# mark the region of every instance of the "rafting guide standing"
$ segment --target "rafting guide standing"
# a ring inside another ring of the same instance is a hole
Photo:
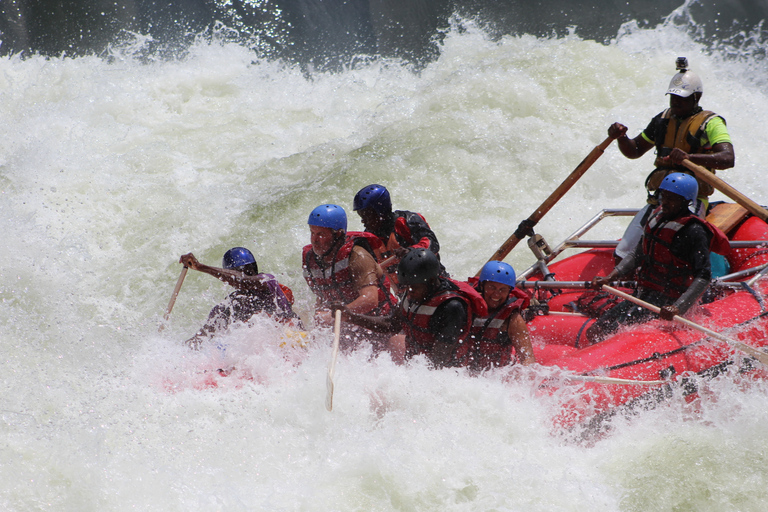
[[[703,94],[703,84],[699,76],[688,69],[688,60],[684,57],[679,57],[676,62],[677,72],[670,82],[666,93],[669,97],[669,108],[655,116],[640,134],[631,139],[626,135],[628,128],[619,122],[613,123],[608,129],[609,136],[616,137],[620,151],[626,158],[637,159],[654,147],[656,151],[655,168],[648,176],[645,183],[648,194],[648,205],[640,211],[630,224],[615,252],[617,258],[622,258],[632,251],[642,232],[642,227],[651,211],[659,204],[658,191],[660,183],[671,172],[691,173],[682,163],[686,159],[711,171],[733,168],[735,161],[734,151],[724,118],[699,106],[699,102]],[[698,180],[698,193],[692,209],[695,214],[703,218],[708,208],[708,198],[714,191],[713,186]]]

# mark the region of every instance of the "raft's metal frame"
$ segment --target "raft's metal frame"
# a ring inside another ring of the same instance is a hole
[[[518,285],[522,288],[554,288],[556,285],[548,286],[544,285],[545,282],[556,282],[553,275],[549,270],[547,265],[567,249],[575,248],[579,249],[612,248],[618,246],[619,240],[580,240],[584,235],[600,222],[609,217],[628,216],[635,216],[641,208],[625,208],[623,209],[603,209],[591,219],[554,248],[544,258],[538,258],[536,262],[518,276]],[[741,287],[741,283],[733,283],[733,281],[757,274],[748,284],[752,283],[761,276],[768,272],[768,263],[723,276],[714,280],[713,284],[720,286],[727,286],[735,284]],[[755,240],[751,241],[730,241],[731,248],[747,248],[768,247],[768,241],[762,240]],[[543,281],[533,282],[529,285],[526,279],[537,271],[544,277]],[[579,288],[584,287],[584,283],[576,282],[560,282],[558,286]]]
[[[749,268],[744,270],[716,278],[712,282],[713,285],[723,287],[743,287],[745,283],[749,287],[753,286],[756,281],[768,273],[768,263]],[[753,276],[749,281],[743,282],[738,280],[749,276]]]
[[[546,265],[556,258],[565,250],[571,248],[609,248],[618,246],[618,240],[581,240],[582,236],[604,219],[609,217],[626,216],[635,216],[640,210],[640,208],[632,209],[603,209],[585,224],[573,233],[553,249],[550,254],[535,263],[518,276],[518,281],[523,280],[538,271],[549,281],[554,280]]]

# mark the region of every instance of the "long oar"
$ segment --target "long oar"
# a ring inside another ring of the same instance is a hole
[[[682,162],[685,167],[692,171],[698,179],[709,184],[742,206],[751,213],[762,220],[768,223],[768,211],[747,197],[710,171],[705,168],[694,163],[687,159]]]
[[[543,290],[552,289],[556,290],[563,289],[590,289],[592,286],[590,281],[526,281],[518,281],[515,286],[519,289]],[[617,286],[625,288],[636,288],[636,281],[617,281],[613,283]]]
[[[183,283],[187,273],[188,267],[184,266],[180,274],[163,318],[163,323],[161,323],[157,331],[160,332],[164,329],[165,323],[168,319],[173,308],[181,287]]]
[[[706,334],[710,337],[726,343],[739,350],[751,356],[768,366],[768,354],[744,343],[729,338],[719,333],[706,328],[679,316],[675,315],[672,320],[687,326]],[[603,285],[602,288],[615,295],[630,301],[657,314],[660,314],[660,308],[635,297],[620,291],[607,285]]]
[[[382,269],[385,269],[394,264],[396,261],[397,256],[394,256],[394,255],[382,261],[379,265],[380,265]]]
[[[602,154],[615,138],[610,136],[592,150],[589,154],[571,173],[560,185],[533,213],[527,220],[530,228],[536,225],[541,219],[567,192],[581,177]],[[491,257],[488,261],[502,261],[509,253],[525,235],[521,234],[518,236],[519,227],[501,246]]]
[[[626,379],[607,377],[583,375],[573,375],[565,377],[568,380],[573,380],[587,382],[591,382],[603,384],[632,385],[660,385],[669,383],[668,381],[658,380],[649,381]]]
[[[327,391],[325,403],[326,408],[328,411],[332,411],[334,384],[333,378],[334,378],[335,367],[339,350],[340,331],[341,319],[341,310],[336,310],[334,324],[334,338],[333,343],[332,356],[328,371],[326,385]]]

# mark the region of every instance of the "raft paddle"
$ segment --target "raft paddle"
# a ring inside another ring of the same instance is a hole
[[[755,358],[768,367],[768,354],[739,341],[731,339],[719,333],[706,328],[682,317],[675,315],[672,320],[687,326],[706,334],[710,337],[726,343],[739,350]],[[652,311],[658,315],[660,312],[660,308],[642,300],[604,284],[602,288],[611,293]]]
[[[334,328],[334,338],[333,343],[332,356],[328,371],[326,385],[327,391],[325,403],[326,408],[328,411],[332,411],[334,384],[333,378],[334,378],[335,367],[339,350],[340,331],[341,319],[341,309],[335,311]]]
[[[187,274],[188,268],[184,266],[180,274],[163,318],[163,322],[159,325],[158,332],[160,332],[164,329],[165,323],[168,319],[173,308],[181,287]]]
[[[382,269],[385,269],[392,265],[396,263],[396,258],[398,257],[393,255],[388,258],[384,260],[379,264]]]
[[[516,245],[520,241],[526,236],[525,230],[530,231],[541,219],[568,191],[603,153],[606,148],[607,148],[615,138],[610,136],[592,150],[589,154],[542,204],[535,210],[531,216],[520,224],[517,229],[500,247],[491,257],[488,261],[502,261]],[[475,277],[479,276],[479,270]]]
[[[768,223],[768,211],[747,197],[710,171],[705,168],[686,159],[682,163],[687,168],[692,171],[697,178],[709,184],[740,205],[755,216]]]
[[[668,384],[668,381],[660,380],[647,381],[597,376],[583,375],[575,375],[571,376],[567,376],[566,379],[587,382],[591,382],[603,384],[630,385],[657,385]]]

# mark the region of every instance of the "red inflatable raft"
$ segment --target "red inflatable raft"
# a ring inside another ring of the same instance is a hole
[[[596,275],[606,275],[614,266],[613,251],[616,241],[582,241],[584,233],[605,217],[632,214],[633,210],[605,210],[553,251],[533,251],[540,260],[521,275],[520,287],[531,293],[540,314],[528,323],[537,360],[541,364],[560,368],[573,378],[568,381],[585,389],[573,393],[556,419],[557,426],[572,427],[610,417],[618,407],[658,399],[674,385],[685,384],[692,375],[714,375],[738,361],[743,370],[764,369],[763,365],[746,356],[729,344],[677,323],[658,320],[626,328],[596,345],[588,346],[583,333],[600,310],[616,299],[613,295],[586,289],[586,284]],[[761,279],[768,271],[768,224],[748,214],[741,206],[723,203],[715,207],[708,218],[730,237],[732,250],[726,257],[731,272],[714,280],[706,303],[695,306],[686,316],[688,320],[752,347],[768,346],[768,319],[763,298],[768,289],[768,277]],[[553,381],[541,386],[541,393],[551,393],[563,388],[565,380]],[[572,247],[589,249],[551,264],[564,250]],[[623,283],[623,291],[631,292],[630,283]],[[692,387],[683,392],[696,393]]]

